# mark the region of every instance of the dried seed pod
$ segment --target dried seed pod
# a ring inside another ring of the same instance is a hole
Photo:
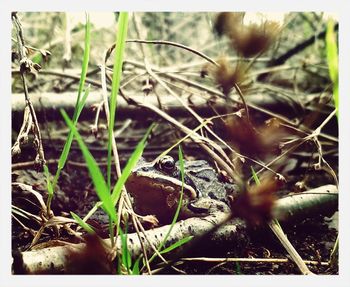
[[[230,37],[231,34],[237,32],[235,31],[239,31],[239,29],[243,22],[243,18],[245,14],[244,12],[222,12],[217,15],[217,16],[215,20],[214,28],[218,35],[221,36],[224,34]]]
[[[255,13],[247,17],[247,13],[237,12],[224,12],[217,15],[214,27],[219,36],[225,35],[230,39],[232,47],[236,50],[238,54],[244,57],[252,57],[260,54],[266,51],[276,39],[281,30],[281,21],[271,20],[266,16],[260,13]],[[252,21],[254,17],[256,21]]]
[[[281,126],[278,120],[273,118],[268,120],[262,125],[256,127],[244,116],[240,117],[234,116],[227,119],[225,123],[225,128],[229,143],[243,154],[252,157],[261,159],[266,158],[272,155],[280,154],[280,144],[283,138],[290,135],[283,126]]]
[[[271,220],[273,215],[273,210],[275,203],[277,199],[276,192],[280,186],[280,182],[271,176],[262,179],[260,184],[254,184],[250,186],[246,186],[246,190],[239,195],[235,198],[231,200],[231,208],[235,215],[247,221],[247,223],[253,226],[257,226],[267,222]]]
[[[217,61],[219,65],[211,68],[210,71],[216,82],[221,88],[224,94],[228,95],[230,91],[235,84],[239,85],[242,89],[248,87],[244,83],[247,78],[247,64],[243,62],[237,62],[235,66],[231,65],[226,58],[222,58]]]
[[[280,32],[280,26],[277,22],[267,21],[259,25],[254,23],[247,26],[243,25],[241,31],[238,33],[233,34],[230,38],[232,47],[241,55],[244,57],[252,57],[256,55],[260,54],[266,51],[275,41]]]

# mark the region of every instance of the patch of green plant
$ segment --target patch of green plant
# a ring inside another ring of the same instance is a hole
[[[103,175],[96,161],[82,139],[73,122],[69,117],[66,112],[61,108],[60,111],[67,125],[68,125],[76,139],[82,152],[88,168],[90,176],[93,182],[95,190],[98,196],[102,203],[102,206],[101,206],[111,219],[117,224],[117,216],[114,204],[113,203],[111,195]]]
[[[145,147],[146,141],[154,125],[154,123],[150,126],[142,139],[138,144],[128,161],[113,189],[112,195],[110,192],[101,170],[96,161],[83,141],[79,133],[71,120],[63,109],[60,109],[61,113],[64,119],[71,130],[78,143],[88,167],[89,173],[94,185],[95,190],[99,198],[102,203],[102,207],[115,225],[117,224],[117,216],[115,207],[120,197],[121,192],[124,185],[132,170],[140,158]],[[122,254],[121,258],[122,266],[127,270],[128,274],[135,274],[140,271],[138,265],[140,260],[136,260],[132,265],[130,252],[128,251],[127,244],[127,233],[124,234],[121,229],[119,229],[121,242]],[[83,228],[89,232],[93,232],[93,229],[75,214],[71,213],[73,217]],[[120,265],[117,270],[121,270]]]
[[[96,192],[102,203],[102,208],[116,224],[117,217],[115,209],[115,205],[119,198],[122,188],[132,169],[137,162],[143,151],[144,145],[149,132],[145,135],[144,139],[140,142],[135,151],[129,160],[127,165],[113,190],[112,196],[110,193],[111,152],[112,140],[112,132],[114,127],[116,106],[117,106],[117,94],[119,87],[125,42],[127,29],[128,17],[128,13],[122,12],[119,17],[118,25],[117,40],[115,56],[112,90],[110,102],[111,111],[109,121],[108,161],[108,178],[106,183],[101,171],[93,157],[81,138],[75,127],[79,116],[85,103],[87,92],[81,101],[80,98],[81,92],[85,81],[87,69],[89,45],[90,37],[86,37],[84,58],[81,78],[76,106],[72,122],[62,109],[61,113],[71,130],[59,161],[58,168],[54,182],[56,184],[61,169],[63,168],[69,153],[70,148],[74,134],[81,149],[89,170],[90,175],[93,181]],[[86,35],[90,35],[90,23],[86,29]]]

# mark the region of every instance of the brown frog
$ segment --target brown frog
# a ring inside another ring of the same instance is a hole
[[[154,214],[161,223],[168,223],[172,220],[179,202],[182,184],[179,163],[175,161],[172,157],[167,155],[153,162],[147,162],[142,157],[127,180],[126,187],[129,192],[133,195],[135,209],[139,214],[144,215]],[[217,172],[204,160],[197,160],[195,161],[185,161],[184,164],[185,171],[182,204],[179,215],[179,219],[183,219],[195,216],[205,216],[208,208],[198,199],[209,198],[226,202],[227,195],[236,192],[237,188],[234,184],[224,183],[219,181]]]

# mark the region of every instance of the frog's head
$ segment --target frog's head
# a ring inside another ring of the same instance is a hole
[[[198,197],[197,192],[186,180],[182,183],[179,169],[173,158],[170,156],[165,156],[153,162],[147,162],[142,158],[132,172],[129,177],[126,183],[126,187],[129,193],[132,194],[136,211],[142,215],[153,214],[157,217],[160,222],[170,222],[173,217],[179,203],[182,186],[183,184],[183,194],[182,205],[185,205]]]

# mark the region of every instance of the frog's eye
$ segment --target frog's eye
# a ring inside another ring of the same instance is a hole
[[[173,172],[175,168],[175,163],[174,159],[170,156],[164,156],[158,161],[157,165],[160,170],[167,173]]]

